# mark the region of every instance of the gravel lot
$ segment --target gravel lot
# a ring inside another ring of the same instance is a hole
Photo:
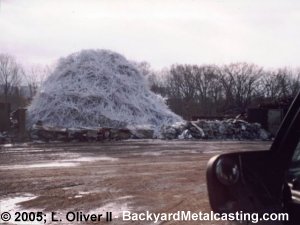
[[[98,214],[102,213],[105,219],[106,211],[112,211],[112,221],[108,224],[154,224],[154,222],[136,221],[125,222],[122,218],[122,212],[127,210],[135,213],[148,211],[154,213],[166,213],[179,211],[206,212],[210,211],[207,194],[205,176],[207,160],[215,154],[234,151],[265,150],[269,148],[270,142],[204,141],[173,141],[151,140],[131,140],[129,141],[95,143],[41,144],[5,145],[0,148],[0,212],[7,211],[12,214],[16,211],[43,211],[47,216],[46,224],[78,224],[75,222],[69,222],[65,220],[66,213],[70,211],[78,211],[88,214],[94,213]],[[193,222],[163,221],[155,224],[222,224],[214,222]],[[54,211],[60,213],[63,222],[51,222],[49,216]],[[81,224],[104,224],[109,223],[104,220],[99,222],[77,222]],[[23,224],[45,224],[36,222]],[[13,221],[6,224],[15,224]]]

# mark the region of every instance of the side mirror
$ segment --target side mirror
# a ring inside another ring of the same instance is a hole
[[[219,213],[227,213],[240,211],[247,212],[271,212],[280,211],[282,208],[282,191],[284,172],[276,169],[271,159],[271,153],[268,151],[262,151],[258,152],[249,152],[222,154],[211,158],[208,163],[207,174],[207,183],[209,199],[212,210]]]
[[[237,162],[231,158],[227,157],[222,157],[217,160],[216,165],[215,171],[217,179],[224,185],[228,185],[228,186],[236,184],[239,180],[240,176],[240,169],[238,163],[239,162]]]

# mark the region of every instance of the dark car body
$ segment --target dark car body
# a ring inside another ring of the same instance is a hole
[[[287,224],[300,225],[300,122],[300,92],[298,93],[286,115],[274,140],[269,151],[241,152],[218,155],[210,159],[207,170],[207,182],[210,204],[213,211],[217,213],[233,213],[238,211],[261,214],[266,213],[278,213],[286,212],[289,216],[289,221],[281,222],[279,224]],[[262,224],[278,224],[273,221],[272,223],[262,222]]]

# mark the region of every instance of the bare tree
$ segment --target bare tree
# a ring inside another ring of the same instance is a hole
[[[36,66],[32,66],[25,74],[25,79],[29,89],[30,98],[33,98],[37,92],[38,89],[41,85],[44,82],[51,72],[51,70],[49,66],[44,66],[46,67],[39,65],[34,65]]]
[[[276,74],[273,72],[275,71],[266,71],[262,77],[260,81],[259,90],[259,94],[263,100],[264,99],[266,98],[271,100],[272,101],[278,98],[279,89],[278,88],[278,84],[276,78]]]
[[[279,69],[265,72],[265,73],[261,80],[260,95],[265,98],[271,101],[275,101],[281,99],[292,97],[296,95],[299,90],[300,86],[300,72],[298,71],[294,71],[291,69],[285,68],[281,68]]]
[[[151,74],[152,70],[151,72],[151,66],[148,62],[144,61],[140,62],[132,61],[131,62],[140,72],[143,76],[149,76],[147,75]]]
[[[171,103],[170,107],[175,111],[186,118],[190,118],[196,115],[207,115],[216,114],[218,110],[219,105],[219,101],[222,97],[222,86],[219,81],[218,77],[217,68],[215,65],[203,65],[203,66],[184,64],[186,65],[178,64],[171,66],[166,84],[167,91],[169,100]]]
[[[170,74],[171,78],[169,82],[170,86],[172,92],[179,97],[181,97],[187,101],[191,100],[195,95],[195,87],[193,79],[192,69],[192,65],[172,65],[170,70]]]
[[[256,92],[257,85],[260,79],[264,69],[253,64],[243,63],[235,63],[233,64],[226,65],[218,71],[220,71],[219,78],[224,88],[226,97],[227,105],[230,108],[237,111],[244,112],[249,104],[250,104]]]
[[[176,65],[172,65],[167,74],[166,73],[167,77],[165,81],[166,87],[166,93],[168,100],[167,102],[172,110],[185,118],[189,118],[192,108],[194,105],[194,95],[195,93],[191,71],[191,65]]]
[[[292,71],[286,68],[279,68],[275,73],[275,79],[277,84],[277,88],[279,92],[279,97],[284,98],[285,98],[291,95],[291,85]]]
[[[194,64],[192,73],[193,75],[194,81],[193,83],[195,87],[196,93],[196,98],[201,107],[201,110],[200,110],[202,114],[207,114],[216,113],[217,109],[220,105],[219,103],[223,96],[223,88],[220,82],[219,83],[218,72],[218,67],[214,65],[207,65],[199,66],[195,65]]]
[[[300,69],[297,69],[294,76],[293,75],[291,87],[292,95],[292,96],[296,96],[297,94],[300,90]]]
[[[22,67],[18,64],[13,56],[6,54],[0,54],[0,84],[2,92],[4,96],[4,100],[7,104],[8,98],[12,93],[16,91],[16,90],[19,86],[21,81],[21,75],[23,71]]]
[[[150,87],[150,90],[154,92],[155,93],[159,94],[164,97],[167,97],[168,93],[167,86],[167,80],[169,73],[169,72],[166,68],[158,71],[153,71],[148,78],[148,83]]]

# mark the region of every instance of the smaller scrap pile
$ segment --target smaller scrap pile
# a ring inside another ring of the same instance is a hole
[[[233,119],[229,119],[225,120],[201,120],[179,123],[175,124],[171,126],[164,127],[162,130],[162,137],[166,139],[220,139],[224,140],[228,139],[235,140],[266,140],[270,139],[271,135],[267,131],[263,129],[259,123],[249,123],[243,120]]]

